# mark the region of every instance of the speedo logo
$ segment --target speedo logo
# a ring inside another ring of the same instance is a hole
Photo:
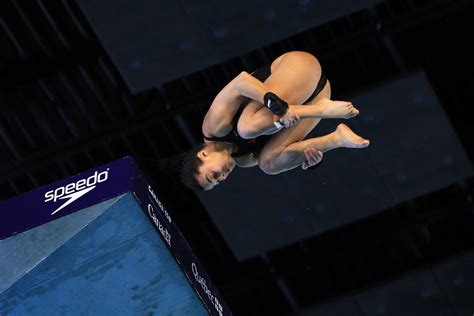
[[[51,201],[54,203],[59,200],[69,199],[64,203],[60,207],[53,211],[51,215],[53,215],[72,203],[92,190],[96,188],[97,184],[107,181],[108,177],[108,171],[111,169],[107,169],[107,170],[100,173],[99,174],[97,170],[94,174],[87,178],[81,179],[76,182],[67,184],[68,185],[59,187],[54,190],[49,191],[45,193],[45,203]]]

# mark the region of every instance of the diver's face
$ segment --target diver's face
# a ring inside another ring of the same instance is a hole
[[[235,161],[228,151],[222,150],[216,150],[211,146],[207,146],[198,153],[198,157],[202,160],[203,164],[199,167],[199,174],[197,177],[199,184],[206,190],[210,190],[212,189],[221,182],[225,180],[232,171],[235,166]]]

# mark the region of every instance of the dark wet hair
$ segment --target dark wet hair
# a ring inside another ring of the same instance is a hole
[[[147,172],[152,173],[156,179],[160,178],[167,182],[166,186],[183,186],[194,191],[201,191],[205,189],[197,182],[196,178],[199,173],[199,169],[203,162],[196,154],[205,147],[205,143],[199,143],[191,149],[187,151],[170,157],[159,159],[138,155],[134,156],[139,161],[139,165],[146,168]]]
[[[196,177],[198,176],[200,167],[203,163],[201,159],[196,154],[205,147],[205,143],[199,143],[190,150],[182,154],[181,166],[180,171],[180,178],[182,183],[188,188],[195,191],[201,191],[205,189],[198,183]]]

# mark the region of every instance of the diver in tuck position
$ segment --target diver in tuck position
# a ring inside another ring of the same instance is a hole
[[[266,174],[275,175],[300,166],[305,170],[321,162],[324,152],[337,148],[363,148],[369,146],[369,141],[357,135],[344,124],[338,125],[335,131],[322,137],[303,139],[323,118],[352,118],[360,113],[350,102],[330,100],[331,91],[330,84],[322,72],[319,62],[312,54],[299,51],[293,51],[284,54],[275,59],[270,66],[263,67],[250,74],[244,71],[239,74],[218,93],[205,116],[202,126],[204,141],[185,154],[181,165],[180,176],[182,182],[188,187],[194,190],[210,190],[227,178],[236,165],[243,168],[257,166]]]

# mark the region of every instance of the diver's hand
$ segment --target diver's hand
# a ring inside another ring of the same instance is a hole
[[[292,127],[298,123],[300,119],[299,115],[292,111],[290,107],[283,117],[280,118],[280,123],[286,128]]]
[[[310,146],[309,146],[304,149],[304,151],[305,159],[302,164],[302,169],[305,170],[321,162],[321,161],[323,157],[323,153],[315,148]]]

